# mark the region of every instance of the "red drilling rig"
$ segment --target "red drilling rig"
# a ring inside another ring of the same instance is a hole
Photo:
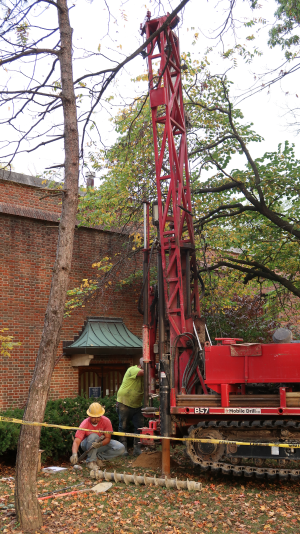
[[[141,442],[146,445],[153,443],[146,436],[155,434],[172,437],[187,436],[197,439],[214,439],[216,443],[187,441],[187,453],[194,465],[199,465],[202,470],[239,475],[297,480],[300,474],[295,465],[287,462],[300,460],[300,448],[292,446],[300,443],[300,345],[290,343],[245,343],[240,339],[216,339],[217,344],[213,346],[200,311],[197,265],[196,261],[189,173],[186,126],[181,77],[182,64],[180,56],[179,39],[175,29],[179,21],[177,15],[160,33],[156,32],[166,23],[168,15],[151,20],[149,11],[141,32],[148,38],[157,33],[147,47],[150,102],[152,117],[156,173],[157,199],[153,206],[153,222],[157,226],[158,270],[158,344],[153,306],[155,291],[149,284],[149,267],[151,260],[149,244],[149,204],[145,201],[144,288],[144,328],[145,400],[144,415],[150,418],[149,427],[141,430],[145,437]],[[170,439],[162,441],[163,453],[163,474],[170,474]],[[158,420],[149,402],[155,394],[155,378],[159,379],[160,401],[160,414]],[[279,443],[289,443],[287,448],[278,447]],[[156,365],[156,353],[160,355]]]

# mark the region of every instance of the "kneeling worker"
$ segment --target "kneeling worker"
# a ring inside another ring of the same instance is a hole
[[[113,458],[124,454],[125,448],[123,444],[118,441],[111,439],[111,434],[106,434],[106,431],[113,431],[112,425],[110,419],[104,416],[105,410],[103,406],[96,402],[91,404],[87,412],[89,417],[80,424],[80,428],[88,430],[77,430],[72,448],[72,454],[70,461],[74,466],[78,461],[78,450],[80,445],[84,452],[85,451],[92,447],[96,439],[100,436],[105,435],[103,442],[96,442],[93,448],[88,455],[86,461],[90,469],[95,469],[104,465],[102,460],[110,460]],[[89,432],[89,429],[94,430],[99,430],[99,432]]]

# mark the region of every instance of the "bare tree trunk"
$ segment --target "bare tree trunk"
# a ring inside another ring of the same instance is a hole
[[[41,422],[43,421],[57,349],[59,343],[60,335],[72,258],[74,234],[78,201],[79,149],[75,94],[73,84],[72,61],[72,28],[70,27],[67,0],[57,0],[59,26],[61,41],[60,60],[64,123],[65,171],[65,181],[56,258],[54,266],[49,299],[46,312],[43,331],[24,416],[24,420]],[[41,429],[36,427],[22,426],[18,446],[16,474],[15,504],[18,522],[24,532],[34,532],[42,526],[42,517],[37,497],[37,489],[36,480],[37,474],[39,442]]]

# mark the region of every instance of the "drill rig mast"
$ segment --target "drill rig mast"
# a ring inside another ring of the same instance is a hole
[[[176,16],[171,24],[164,29],[147,47],[149,79],[149,92],[152,117],[157,193],[157,214],[158,238],[160,245],[158,260],[160,387],[161,409],[161,434],[169,436],[171,431],[170,412],[170,398],[174,400],[177,393],[193,392],[199,374],[203,383],[200,369],[195,375],[195,369],[198,352],[197,340],[193,330],[204,341],[203,325],[200,319],[200,310],[190,187],[185,118],[181,78],[181,62],[178,38],[174,30],[180,19]],[[144,28],[147,39],[166,22],[167,16],[147,21]],[[160,64],[156,70],[155,63]]]

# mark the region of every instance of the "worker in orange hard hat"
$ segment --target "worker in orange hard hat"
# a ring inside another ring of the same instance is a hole
[[[77,430],[72,448],[72,454],[70,461],[74,466],[78,461],[78,450],[80,445],[84,452],[93,447],[89,453],[86,460],[89,468],[95,469],[104,465],[103,460],[110,460],[113,458],[124,454],[125,448],[123,444],[118,441],[111,439],[111,434],[104,431],[113,431],[112,425],[110,419],[104,416],[105,410],[103,406],[96,402],[93,402],[87,411],[88,418],[85,419],[80,425],[81,430]],[[104,436],[105,436],[104,440],[100,442],[95,442],[99,436]],[[90,432],[98,429],[99,432]]]

